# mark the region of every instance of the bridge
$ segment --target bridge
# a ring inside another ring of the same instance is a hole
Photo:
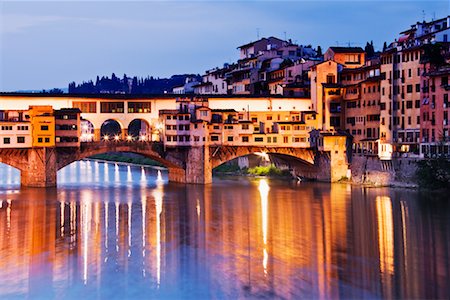
[[[214,145],[167,147],[161,142],[135,141],[101,141],[81,143],[80,147],[38,147],[23,149],[16,149],[6,148],[0,149],[0,162],[18,169],[21,173],[21,185],[29,187],[54,187],[57,183],[57,171],[73,162],[87,158],[97,154],[112,152],[127,152],[139,154],[159,162],[168,169],[168,177],[170,182],[201,184],[208,184],[212,182],[212,169],[235,158],[256,153],[266,153],[279,158],[286,158],[299,161],[301,167],[296,169],[299,175],[309,178],[331,181],[335,181],[344,176],[347,168],[345,161],[335,159],[342,156],[333,152],[319,151],[312,149],[285,147],[248,146],[220,146]]]

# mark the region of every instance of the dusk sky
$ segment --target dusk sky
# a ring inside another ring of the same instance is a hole
[[[95,80],[96,75],[115,75],[167,77],[173,74],[202,73],[206,70],[238,60],[238,46],[257,39],[257,27],[261,37],[273,36],[290,39],[299,44],[321,46],[324,51],[330,46],[364,46],[367,41],[373,40],[376,50],[381,49],[384,41],[391,42],[404,30],[423,18],[423,10],[427,21],[449,15],[449,0],[441,1],[290,1],[286,2],[256,1],[136,1],[81,1],[77,2],[57,1],[0,1],[0,91],[30,90],[35,89],[66,88],[71,81]]]

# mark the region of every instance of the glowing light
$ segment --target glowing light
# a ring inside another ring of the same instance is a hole
[[[119,141],[120,140],[120,136],[119,135],[115,135],[114,137],[115,141]]]
[[[131,168],[128,164],[127,169],[127,182],[131,182],[132,181],[132,177]]]
[[[114,176],[115,182],[119,182],[120,181],[119,172],[119,167],[117,163],[115,165]]]
[[[64,237],[64,229],[65,223],[64,225],[65,220],[64,215],[65,215],[64,210],[65,212],[65,204],[64,202],[60,202],[60,233],[61,237]]]
[[[146,175],[144,167],[141,167],[141,180],[140,178],[141,183],[145,183],[146,181]]]
[[[140,141],[146,141],[147,139],[148,138],[144,135],[142,135],[139,137]]]
[[[103,138],[106,142],[107,141],[109,140],[109,136],[108,135],[104,135]]]
[[[130,135],[129,135],[126,137],[127,141],[132,141],[133,137]]]
[[[196,207],[198,219],[200,218],[201,210],[199,199],[197,197],[196,202]]]
[[[264,247],[263,252],[263,262],[264,274],[267,275],[267,267],[268,259],[267,246],[268,224],[268,194],[270,189],[267,183],[267,180],[263,179],[261,179],[259,183],[259,185],[258,189],[260,193],[261,201],[262,223],[262,230]]]
[[[259,156],[265,160],[266,161],[270,161],[269,155],[265,152],[255,152],[255,154]]]
[[[394,274],[394,240],[393,223],[392,206],[390,197],[384,196],[377,196],[376,201],[376,205],[378,229],[379,254],[380,256],[380,269],[384,276],[387,276],[384,274]]]
[[[132,231],[131,222],[132,206],[131,202],[126,203],[128,204],[128,257],[132,256],[131,255],[131,243]]]
[[[153,197],[155,198],[156,216],[156,264],[157,262],[156,269],[156,273],[157,281],[158,289],[160,285],[161,273],[161,219],[162,209],[163,191],[163,187],[162,183],[157,181],[157,187],[153,192]]]
[[[108,252],[108,235],[109,219],[108,219],[109,203],[107,202],[105,202],[104,214],[105,224],[105,251]],[[107,259],[107,255],[105,258],[105,262]]]
[[[162,175],[160,170],[159,169],[157,173],[157,177],[156,181],[157,183],[161,183],[163,182]]]

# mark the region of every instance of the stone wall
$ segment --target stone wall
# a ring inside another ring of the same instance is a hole
[[[377,157],[373,156],[366,156],[354,155],[350,165],[352,182],[360,184],[370,184],[379,186],[400,185],[408,185],[415,186],[417,185],[417,181],[415,177],[415,173],[417,168],[416,159],[408,158],[394,158],[391,160],[381,160]]]

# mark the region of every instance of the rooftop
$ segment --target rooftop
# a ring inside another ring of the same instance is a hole
[[[335,46],[328,48],[330,49],[335,53],[364,53],[364,50],[360,47],[333,47]]]

